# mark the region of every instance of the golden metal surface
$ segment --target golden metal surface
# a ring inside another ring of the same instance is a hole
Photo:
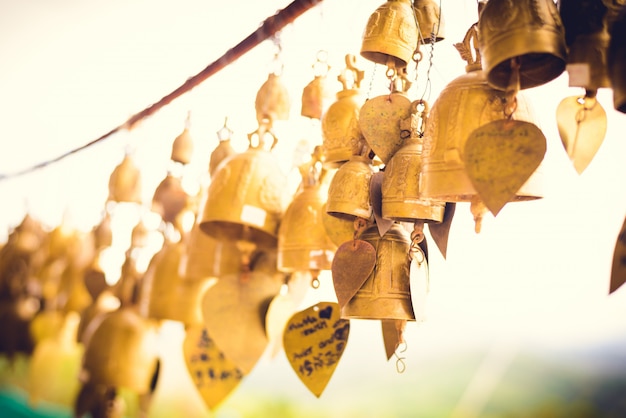
[[[394,319],[415,320],[411,302],[409,270],[410,261],[409,257],[410,239],[408,232],[398,224],[394,224],[390,230],[381,238],[375,226],[369,228],[361,235],[361,239],[371,244],[376,250],[376,265],[361,287],[342,309],[341,317],[346,318],[373,319]]]
[[[141,203],[141,175],[139,170],[130,154],[126,154],[124,158],[120,164],[116,166],[110,176],[108,185],[109,189],[109,193],[108,200],[118,202],[122,202]]]
[[[389,0],[377,8],[370,16],[363,33],[360,55],[365,58],[376,63],[384,65],[392,65],[396,68],[404,68],[411,61],[414,53],[418,48],[418,34],[419,30],[412,5],[410,0]]]
[[[347,344],[350,330],[350,321],[340,318],[340,308],[336,303],[328,302],[321,302],[293,315],[286,324],[283,335],[283,344],[288,361],[298,377],[317,398],[321,395],[331,378],[342,356]]]
[[[172,161],[183,164],[187,164],[191,161],[194,147],[193,140],[190,133],[188,128],[186,126],[183,130],[175,139],[172,146],[171,159]]]
[[[258,124],[260,124],[265,120],[272,122],[279,120],[288,120],[291,104],[288,90],[282,81],[281,76],[274,73],[269,73],[267,79],[258,90],[255,101],[255,107]]]
[[[617,13],[614,21],[610,27],[609,31],[610,37],[609,47],[607,53],[607,63],[610,82],[613,92],[613,96],[614,108],[620,112],[626,113],[626,7],[622,7],[621,12]]]
[[[394,355],[394,354],[400,345],[405,342],[403,335],[406,325],[406,320],[396,319],[381,319],[381,328],[387,361]]]
[[[524,89],[542,85],[558,77],[565,69],[567,55],[563,26],[556,6],[552,0],[519,0],[514,2],[510,0],[489,0],[484,6],[478,24],[480,50],[487,81],[492,87],[503,90],[507,88],[511,72],[511,59],[516,58],[520,61],[520,88]]]
[[[332,265],[332,276],[335,293],[340,307],[345,306],[348,302],[362,286],[365,281],[371,275],[376,263],[376,250],[371,243],[359,239],[355,239],[342,244],[337,250]]]
[[[225,275],[240,273],[242,266],[242,254],[235,242],[228,240],[218,240],[201,231],[198,223],[195,223],[189,234],[185,252],[182,257],[181,262],[181,267],[183,278],[193,280],[207,278],[218,278]]]
[[[160,215],[165,222],[171,223],[175,223],[177,216],[187,207],[190,197],[182,187],[181,178],[168,174],[160,183],[155,190],[152,201],[152,210]]]
[[[420,43],[429,44],[433,42],[438,42],[445,39],[445,20],[440,8],[438,0],[415,0],[413,3],[414,12],[417,20],[420,33]]]

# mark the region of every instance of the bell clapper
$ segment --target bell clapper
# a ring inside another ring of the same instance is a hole
[[[511,74],[509,83],[507,88],[505,92],[504,101],[503,111],[506,119],[511,119],[513,115],[517,108],[517,94],[520,89],[520,64],[519,59],[516,57],[511,59]]]
[[[470,210],[474,218],[475,224],[475,233],[480,233],[483,219],[484,215],[488,210],[483,202],[478,195],[477,195],[472,198],[470,205]]]
[[[251,241],[246,239],[246,236],[249,235],[250,230],[248,226],[244,226],[243,239],[236,241],[236,245],[237,249],[241,252],[241,265],[242,277],[246,276],[251,270],[252,256],[257,247],[255,243]]]
[[[313,270],[310,270],[311,278],[311,282],[310,284],[313,289],[318,289],[320,286],[320,282],[319,278],[320,270],[315,269],[311,269]]]
[[[425,255],[419,245],[423,241],[425,237],[423,230],[424,224],[424,220],[417,220],[414,224],[414,228],[411,233],[411,237],[410,256],[413,261],[414,259],[420,268],[425,259]]]

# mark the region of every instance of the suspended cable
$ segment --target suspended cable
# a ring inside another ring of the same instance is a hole
[[[122,130],[130,130],[139,122],[147,118],[176,99],[194,88],[219,71],[232,63],[265,40],[270,38],[305,12],[323,0],[294,0],[291,4],[264,20],[257,30],[256,30],[194,76],[190,77],[180,86],[156,102],[130,117],[127,121],[88,143],[64,153],[56,157],[12,173],[0,173],[0,181],[20,176],[48,166],[107,139]]]

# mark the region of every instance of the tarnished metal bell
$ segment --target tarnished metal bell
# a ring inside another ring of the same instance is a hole
[[[614,108],[622,113],[626,113],[626,7],[625,5],[617,16],[610,29],[610,40],[607,59],[608,70],[611,86],[613,90],[613,94]]]
[[[336,247],[327,234],[323,224],[324,206],[327,196],[315,174],[305,173],[300,189],[287,209],[279,228],[277,262],[278,269],[285,272],[330,270]]]
[[[129,307],[119,309],[112,312],[103,314],[92,320],[85,331],[85,349],[81,374],[81,380],[98,384],[126,388],[139,393],[148,393],[157,367],[157,350],[158,346],[156,329],[149,321],[142,317],[133,309]]]
[[[342,165],[334,175],[329,186],[328,193],[328,198],[326,204],[326,212],[333,216],[353,220],[358,217],[359,218],[369,219],[372,215],[372,206],[370,200],[370,181],[374,171],[369,153],[370,149],[366,146],[362,146],[360,151],[354,152],[350,160]],[[365,144],[363,139],[360,143]]]
[[[109,195],[108,200],[118,202],[141,203],[141,175],[130,154],[127,153],[122,161],[112,172],[109,179]]]
[[[395,223],[384,236],[380,237],[376,226],[370,227],[361,234],[360,238],[374,246],[376,250],[376,263],[374,269],[361,287],[342,309],[342,318],[368,319],[392,319],[415,320],[410,291],[410,260],[409,256],[410,242],[410,234],[399,224]]]
[[[610,82],[608,77],[606,57],[610,37],[607,29],[606,18],[607,8],[602,0],[587,0],[583,1],[565,0],[559,0],[559,11],[565,30],[565,38],[568,49],[567,58],[567,70],[569,74],[569,85],[573,87],[583,87],[588,90],[594,91],[602,87],[610,87]]]
[[[281,76],[275,73],[269,73],[267,79],[260,88],[257,93],[255,101],[255,105],[257,120],[259,124],[266,120],[275,121],[288,119],[291,105],[288,90],[282,81]]]
[[[445,202],[429,200],[422,197],[419,184],[422,166],[423,141],[421,127],[417,126],[420,121],[426,125],[426,120],[429,110],[425,101],[414,101],[412,105],[412,113],[401,127],[404,134],[408,136],[401,147],[391,158],[385,168],[382,184],[382,217],[402,222],[413,222],[418,219],[439,222],[443,220]],[[419,105],[424,107],[420,110],[416,109]],[[418,112],[424,116],[422,118]]]
[[[389,0],[380,6],[370,15],[362,36],[361,56],[375,63],[392,66],[396,68],[404,68],[412,59],[413,55],[418,48],[418,35],[419,31],[411,2],[410,0]]]
[[[449,202],[472,202],[478,230],[480,229],[480,213],[485,211],[474,187],[466,172],[463,155],[467,139],[474,130],[490,122],[503,119],[506,100],[505,92],[491,87],[486,81],[484,72],[480,68],[480,55],[476,47],[476,39],[478,35],[473,24],[463,42],[455,45],[463,58],[469,63],[466,67],[467,73],[456,78],[446,85],[434,103],[425,129],[422,160],[422,171],[420,179],[420,191],[423,198]],[[530,200],[542,197],[540,169],[517,191],[515,200]],[[516,96],[516,109],[512,116],[514,120],[532,122],[532,114],[529,104],[519,91]]]
[[[330,105],[322,117],[321,122],[323,141],[324,165],[331,167],[336,167],[349,160],[352,155],[353,142],[363,137],[359,127],[359,111],[365,100],[359,89],[360,83],[364,75],[363,71],[356,69],[356,56],[348,54],[345,58],[346,62],[346,67],[337,79],[342,83],[343,89],[336,94],[337,100]]]
[[[288,189],[286,178],[273,154],[264,148],[264,140],[265,132],[261,129],[253,134],[259,134],[259,145],[252,146],[253,133],[249,135],[250,145],[246,151],[235,155],[224,161],[224,165],[216,172],[209,186],[206,202],[200,224],[201,230],[217,239],[240,240],[249,241],[261,246],[276,246],[278,227],[283,213],[288,203],[286,193]]]
[[[160,183],[155,190],[152,201],[152,210],[160,215],[165,222],[174,223],[177,217],[187,205],[190,197],[183,188],[181,178],[173,175],[170,172]]]
[[[511,73],[511,59],[517,59],[520,64],[520,88],[524,89],[542,85],[558,77],[565,69],[567,55],[562,22],[553,0],[489,0],[484,6],[479,19],[480,49],[487,82],[494,88],[505,90],[509,84]]]
[[[434,42],[438,42],[445,39],[445,22],[437,0],[415,0],[413,6],[418,25],[420,32],[420,41],[426,44]]]

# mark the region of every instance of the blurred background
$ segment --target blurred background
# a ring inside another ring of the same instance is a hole
[[[220,407],[210,413],[185,377],[184,364],[170,366],[170,382],[157,390],[149,415],[153,417],[190,416],[240,417],[274,416],[293,417],[614,417],[626,415],[626,290],[608,294],[614,246],[626,213],[625,115],[614,110],[610,89],[600,89],[597,98],[608,114],[606,139],[588,168],[580,175],[573,167],[558,136],[555,111],[562,98],[581,94],[581,89],[568,86],[567,72],[550,83],[525,91],[548,145],[543,167],[544,199],[506,205],[496,218],[488,214],[478,235],[468,205],[458,203],[451,229],[446,260],[432,245],[430,253],[430,285],[425,322],[407,324],[405,350],[400,354],[405,370],[399,374],[395,356],[387,362],[378,321],[353,320],[349,344],[323,395],[318,400],[300,383],[283,354],[265,356]],[[188,188],[198,189],[226,117],[233,132],[232,143],[240,151],[247,147],[246,135],[256,129],[254,98],[272,68],[279,43],[283,80],[292,98],[291,118],[275,123],[282,170],[297,178],[294,162],[301,140],[319,141],[319,127],[300,115],[301,90],[314,77],[312,66],[320,49],[328,53],[330,83],[338,92],[342,85],[335,81],[348,53],[356,55],[365,75],[361,87],[369,98],[386,93],[385,69],[359,57],[362,33],[369,16],[382,2],[370,0],[324,0],[281,31],[278,40],[268,40],[135,127],[59,162],[17,177],[11,174],[79,147],[117,126],[137,112],[160,99],[255,30],[262,21],[290,3],[281,0],[225,2],[182,0],[176,2],[128,1],[29,0],[20,2],[0,1],[0,172],[8,176],[0,181],[0,241],[4,241],[27,213],[51,229],[64,221],[87,232],[100,221],[107,198],[109,176],[130,149],[142,173],[142,198],[148,202],[167,171],[172,142],[185,126],[187,115],[195,152],[187,170],[197,173],[198,181]],[[419,76],[408,94],[433,102],[446,84],[466,71],[454,46],[477,19],[476,0],[443,0],[440,5],[446,25],[446,40],[422,48],[423,58],[418,67]],[[71,406],[42,402],[34,405],[28,401],[28,360],[11,363],[0,357],[0,416],[71,416]],[[310,289],[302,305],[335,298],[329,272],[322,272],[320,289]],[[162,350],[180,350],[184,329],[174,322],[164,324]]]

